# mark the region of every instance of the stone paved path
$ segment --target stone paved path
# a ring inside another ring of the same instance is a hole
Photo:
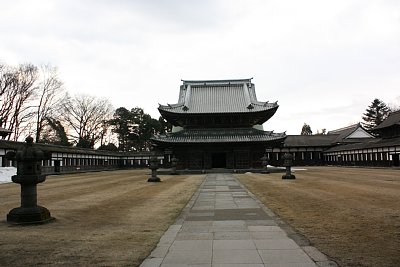
[[[141,267],[181,267],[185,266],[208,267],[265,267],[299,267],[334,266],[320,253],[315,248],[307,247],[308,253],[289,237],[286,233],[268,213],[267,209],[250,195],[244,187],[230,174],[208,174],[205,181],[189,203],[175,224],[171,226],[161,238],[158,245],[148,258],[142,263]],[[311,259],[309,255],[313,256],[315,262]]]

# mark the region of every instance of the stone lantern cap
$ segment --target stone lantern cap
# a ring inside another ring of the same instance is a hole
[[[4,128],[0,127],[0,135],[1,137],[5,137],[13,132]]]
[[[8,152],[6,156],[8,159],[17,161],[17,175],[14,177],[33,176],[37,176],[41,175],[42,167],[41,161],[48,158],[42,150],[38,148],[33,146],[33,138],[29,136],[26,139],[26,143],[23,149],[19,150],[15,153],[16,152]],[[18,183],[20,182],[14,181]]]

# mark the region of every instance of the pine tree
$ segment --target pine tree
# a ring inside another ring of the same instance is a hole
[[[390,109],[384,102],[379,99],[374,99],[372,103],[368,107],[365,113],[362,114],[364,115],[362,118],[364,122],[362,122],[363,127],[367,129],[371,129],[378,125],[384,120],[386,119],[389,114],[391,110]]]
[[[312,131],[310,125],[309,125],[306,123],[304,123],[304,124],[301,131],[301,135],[312,135]]]

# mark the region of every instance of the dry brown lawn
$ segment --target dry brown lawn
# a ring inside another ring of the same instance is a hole
[[[149,170],[127,170],[123,171],[102,172],[56,176],[49,176],[45,182],[38,185],[38,203],[50,210],[56,221],[48,224],[31,226],[10,226],[4,221],[9,210],[20,205],[20,186],[12,183],[0,185],[0,213],[2,217],[0,225],[0,266],[138,266],[155,246],[163,233],[174,221],[203,180],[204,176],[198,175],[160,176],[163,182],[159,183],[147,183]]]
[[[286,222],[310,240],[311,244],[316,247],[336,261],[342,266],[369,266],[380,267],[387,266],[396,267],[400,266],[400,170],[384,169],[372,169],[325,167],[311,167],[304,171],[296,171],[296,180],[281,180],[282,174],[247,174],[237,175],[240,181],[264,203]]]

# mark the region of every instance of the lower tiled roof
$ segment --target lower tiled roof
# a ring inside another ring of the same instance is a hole
[[[325,151],[326,153],[353,150],[365,149],[374,148],[384,148],[391,147],[400,146],[400,137],[396,137],[394,138],[381,139],[375,138],[377,139],[371,139],[367,141],[353,144],[345,144],[336,146],[329,149]]]
[[[329,134],[327,135],[288,135],[286,139],[285,140],[285,147],[328,147],[332,146],[339,135],[337,134]]]
[[[284,140],[287,136],[283,133],[274,133],[270,131],[265,131],[259,130],[252,128],[233,128],[227,129],[216,128],[214,129],[186,129],[178,132],[172,133],[168,133],[164,135],[157,135],[151,138],[154,142],[169,143],[209,143],[252,142],[260,142],[273,141]]]

